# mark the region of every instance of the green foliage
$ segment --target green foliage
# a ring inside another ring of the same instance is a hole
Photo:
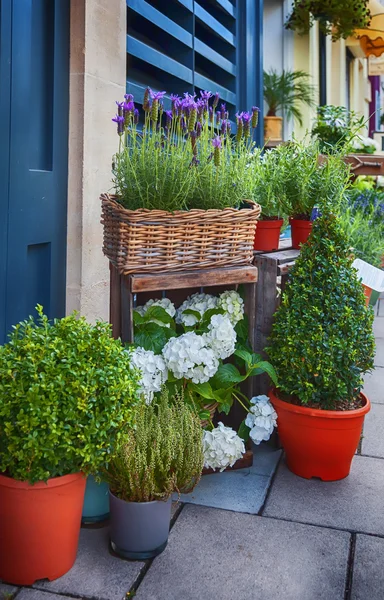
[[[144,123],[141,129],[133,111],[127,112],[123,130],[120,130],[120,141],[119,150],[113,159],[113,181],[119,201],[127,209],[159,209],[168,211],[198,209],[222,209],[226,207],[239,207],[247,197],[249,173],[247,166],[249,153],[254,146],[252,139],[252,128],[255,124],[258,109],[248,116],[252,119],[243,124],[243,112],[236,118],[242,122],[235,137],[231,135],[229,115],[222,103],[218,108],[216,100],[197,100],[188,95],[183,99],[172,100],[172,110],[164,113],[160,103],[154,99],[151,107],[144,101]]]
[[[288,216],[288,209],[286,200],[287,194],[285,185],[287,178],[287,170],[292,153],[288,146],[284,145],[280,145],[276,149],[270,150],[266,150],[262,156],[259,151],[254,151],[250,165],[250,171],[252,175],[252,179],[249,197],[256,202],[260,204],[262,209],[261,218],[266,220],[270,219],[283,218]]]
[[[313,24],[315,19],[319,21],[320,30],[327,35],[332,35],[332,40],[335,41],[341,38],[346,38],[353,35],[354,31],[359,28],[366,28],[369,24],[371,15],[368,6],[368,0],[293,0],[292,5],[292,11],[285,24],[286,28],[293,30],[302,35],[308,34]]]
[[[137,376],[131,368],[129,355],[123,349],[120,342],[112,338],[109,325],[98,321],[94,327],[75,314],[50,323],[44,314],[42,307],[38,306],[38,323],[31,317],[15,326],[9,342],[0,348],[0,471],[16,479],[33,483],[51,478],[81,471],[94,474],[109,461],[111,451],[124,429],[130,422],[132,405],[136,402]]]
[[[315,220],[311,236],[303,247],[294,267],[280,306],[276,314],[267,352],[276,370],[280,390],[298,398],[303,404],[325,409],[337,408],[337,402],[343,402],[344,406],[353,405],[362,388],[362,374],[373,368],[374,340],[372,331],[373,313],[370,308],[366,308],[363,289],[352,266],[348,240],[338,218],[326,206],[322,206],[323,215]]]
[[[352,150],[351,145],[354,138],[363,127],[365,123],[364,117],[360,117],[352,111],[349,111],[343,106],[324,105],[326,106],[319,106],[317,110],[317,118],[312,131],[312,136],[316,137],[320,144],[320,150],[325,154],[339,153],[341,152],[345,154]]]
[[[301,104],[311,107],[316,106],[315,97],[315,92],[316,88],[309,82],[309,74],[301,70],[294,71],[288,70],[284,70],[279,74],[274,68],[264,72],[264,98],[269,108],[267,116],[276,116],[278,110],[282,110],[288,119],[295,118],[302,126],[303,118]]]
[[[134,428],[128,432],[119,445],[106,473],[106,478],[114,494],[125,501],[144,502],[169,498],[173,492],[190,492],[199,481],[203,466],[202,428],[198,417],[184,401],[180,394],[170,398],[168,393],[165,389],[159,398],[149,405],[137,405],[134,414]]]

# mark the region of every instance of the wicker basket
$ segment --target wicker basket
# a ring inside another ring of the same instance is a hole
[[[121,274],[153,272],[162,272],[230,266],[239,266],[251,263],[253,259],[253,246],[257,221],[261,210],[259,205],[248,201],[249,208],[241,209],[228,208],[221,210],[197,210],[169,212],[158,210],[139,209],[134,211],[126,209],[117,202],[115,197],[104,193],[101,197],[102,205],[102,222],[104,226],[104,235],[103,252]]]
[[[210,415],[210,420],[206,419],[207,420],[201,420],[201,424],[202,428],[204,428],[210,424],[210,421],[212,421],[219,403],[215,402],[212,402],[203,406],[204,410],[205,410],[209,411]]]

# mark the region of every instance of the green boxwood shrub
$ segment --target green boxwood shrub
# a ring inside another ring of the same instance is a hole
[[[109,325],[99,321],[94,327],[74,314],[51,323],[43,313],[42,307],[37,306],[39,316],[37,322],[31,317],[15,326],[8,343],[0,348],[0,472],[16,479],[33,483],[51,478],[81,471],[95,473],[108,464],[114,445],[130,422],[131,408],[137,397],[137,374],[131,367],[129,354],[125,352],[120,342],[112,338]]]
[[[362,374],[372,369],[375,345],[372,331],[373,313],[372,308],[366,308],[363,289],[352,266],[353,258],[350,253],[348,240],[338,218],[325,208],[321,217],[315,220],[310,238],[303,247],[293,269],[280,306],[276,313],[269,346],[267,351],[271,361],[277,372],[280,390],[298,399],[303,404],[325,409],[349,408],[355,405],[362,386]]]

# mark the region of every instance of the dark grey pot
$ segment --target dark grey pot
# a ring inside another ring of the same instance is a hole
[[[172,502],[170,497],[168,501],[136,502],[127,502],[116,497],[110,492],[110,532],[111,546],[114,552],[125,558],[139,560],[151,558],[161,553],[167,545],[169,532]]]

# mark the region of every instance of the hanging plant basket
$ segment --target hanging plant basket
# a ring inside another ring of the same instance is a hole
[[[353,35],[356,29],[365,28],[370,24],[371,15],[368,6],[368,0],[293,0],[292,11],[285,24],[286,28],[293,30],[302,35],[308,34],[315,20],[318,20],[320,29],[325,35],[332,35],[333,41]]]
[[[129,210],[123,207],[114,197],[104,193],[101,197],[102,205],[102,223],[104,227],[104,235],[103,252],[121,274],[153,272],[170,272],[174,271],[218,267],[247,265],[253,261],[253,246],[257,222],[262,208],[257,204],[247,200],[248,208],[237,209],[233,208],[168,212],[160,210],[149,210],[145,209]]]

